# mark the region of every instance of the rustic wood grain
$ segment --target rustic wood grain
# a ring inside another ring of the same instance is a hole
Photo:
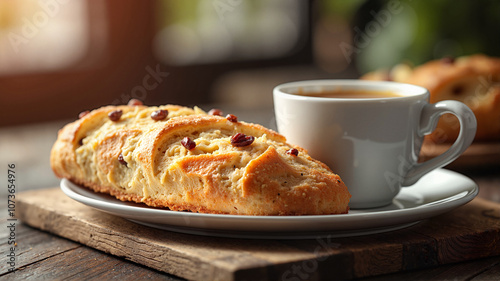
[[[16,267],[18,269],[13,272],[9,272],[3,262],[0,267],[0,280],[69,280],[73,279],[80,280],[87,280],[91,279],[108,280],[112,279],[123,280],[139,280],[143,279],[150,280],[180,280],[177,278],[145,267],[128,261],[110,256],[102,252],[84,246],[78,243],[43,232],[30,227],[22,223],[18,223],[16,227],[17,252]],[[4,258],[7,249],[4,243],[0,245],[2,250],[0,254]]]
[[[482,272],[471,279],[472,281],[485,280],[498,280],[500,276],[500,260],[497,259],[495,264],[493,264]]]
[[[479,204],[468,204],[462,207],[458,210],[460,215],[456,212],[448,213],[425,222],[421,227],[415,230],[415,232],[432,237],[436,240],[438,253],[439,264],[443,264],[478,258],[491,256],[500,254],[500,236],[499,232],[500,218],[500,211],[498,208],[498,204],[484,200],[476,199],[474,203],[481,203]]]
[[[46,259],[64,252],[80,247],[80,245],[71,241],[67,240],[60,241],[57,237],[44,232],[34,233],[27,227],[17,221],[16,226],[16,238],[17,244],[15,253],[16,255],[16,268],[23,267],[42,259]],[[7,245],[7,240],[2,237],[1,241],[6,241],[0,245],[0,257],[6,257],[11,246],[12,245]],[[7,272],[9,266],[5,261],[0,264],[0,274]]]
[[[390,281],[413,280],[456,280],[454,281],[462,280],[466,281],[475,280],[480,281],[489,280],[497,280],[500,275],[498,271],[500,268],[500,259],[497,257],[491,257],[467,262],[463,262],[445,265],[417,271],[413,270],[397,274],[374,276],[376,277],[368,277],[359,279],[358,281]]]
[[[100,212],[69,199],[57,188],[20,193],[18,197],[18,217],[25,223],[125,259],[162,271],[189,279],[198,280],[317,280],[364,277],[408,270],[425,268],[500,254],[500,205],[479,198],[447,214],[425,221],[406,229],[375,235],[334,239],[330,237],[306,240],[262,240],[217,238],[183,234],[145,227],[111,215]]]

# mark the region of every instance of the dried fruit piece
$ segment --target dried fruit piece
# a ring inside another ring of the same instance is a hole
[[[85,111],[81,111],[83,112],[79,113],[78,118],[80,119],[84,117],[85,116],[91,112],[88,110]]]
[[[465,87],[461,85],[456,85],[452,87],[451,91],[454,96],[458,96],[464,93],[465,89]]]
[[[119,154],[118,159],[119,163],[123,165],[128,166],[128,164],[124,159],[122,154]]]
[[[233,135],[230,140],[231,144],[236,147],[242,147],[247,146],[252,144],[254,140],[254,137],[252,136],[248,136],[242,133],[238,133],[234,135]]]
[[[455,62],[455,58],[453,57],[448,57],[450,56],[446,57],[445,57],[441,59],[441,62],[444,64],[453,64]]]
[[[236,116],[232,114],[228,114],[226,117],[226,119],[232,122],[236,122],[238,121],[237,116]]]
[[[168,110],[158,110],[151,113],[151,118],[156,121],[163,120],[167,118],[168,114]]]
[[[217,109],[211,109],[208,113],[209,115],[222,116],[223,112],[221,110]]]
[[[135,99],[134,98],[130,100],[127,105],[130,106],[138,106],[143,105],[143,102],[141,100]]]
[[[299,151],[297,149],[293,148],[290,149],[285,152],[290,155],[297,156],[298,156]]]
[[[184,137],[181,142],[181,143],[186,149],[191,150],[195,148],[196,147],[196,143],[188,137]]]
[[[113,110],[115,111],[111,111],[108,115],[109,119],[114,122],[115,122],[119,121],[123,113],[123,111],[121,110]]]

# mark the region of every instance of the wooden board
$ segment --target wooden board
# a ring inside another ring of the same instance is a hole
[[[322,238],[307,240],[262,240],[217,238],[175,233],[142,226],[117,217],[100,212],[66,197],[59,188],[22,192],[17,197],[16,207],[17,217],[27,224],[97,249],[155,269],[193,280],[325,280],[354,278],[430,267],[500,254],[500,204],[477,198],[468,204],[446,214],[422,222],[409,228],[388,233],[348,238]]]

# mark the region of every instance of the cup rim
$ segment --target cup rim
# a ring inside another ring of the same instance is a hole
[[[273,90],[273,95],[281,95],[288,98],[302,100],[318,101],[325,102],[329,101],[342,102],[361,102],[380,101],[384,102],[395,101],[400,101],[415,98],[429,97],[429,92],[426,88],[416,85],[391,81],[380,81],[353,79],[321,79],[317,80],[307,80],[284,83],[276,86]],[[343,98],[321,97],[302,95],[298,95],[292,92],[286,92],[286,89],[297,89],[301,87],[315,87],[317,91],[321,90],[321,87],[345,87],[351,89],[355,89],[370,86],[375,88],[370,90],[375,90],[394,91],[402,96],[395,97],[358,98]]]

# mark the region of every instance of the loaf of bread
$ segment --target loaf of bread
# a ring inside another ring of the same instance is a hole
[[[460,57],[456,59],[448,58],[430,61],[422,65],[415,67],[405,64],[398,65],[389,70],[378,70],[364,75],[361,79],[374,80],[387,80],[418,85],[427,88],[430,93],[430,102],[434,103],[444,100],[457,100],[466,104],[475,114],[477,121],[477,129],[475,141],[500,141],[500,59],[478,54],[469,56]],[[450,114],[441,118],[435,131],[429,136],[433,141],[438,143],[454,141],[459,134],[459,123],[457,118]]]
[[[164,207],[177,211],[188,211],[204,213],[250,215],[315,215],[347,213],[350,195],[342,180],[324,164],[311,158],[304,149],[288,144],[283,136],[262,126],[238,121],[235,115],[225,117],[207,114],[200,109],[171,105],[155,107],[125,105],[103,107],[92,111],[61,129],[51,152],[51,166],[56,175],[98,192],[107,193],[123,201],[141,202],[153,207]]]

